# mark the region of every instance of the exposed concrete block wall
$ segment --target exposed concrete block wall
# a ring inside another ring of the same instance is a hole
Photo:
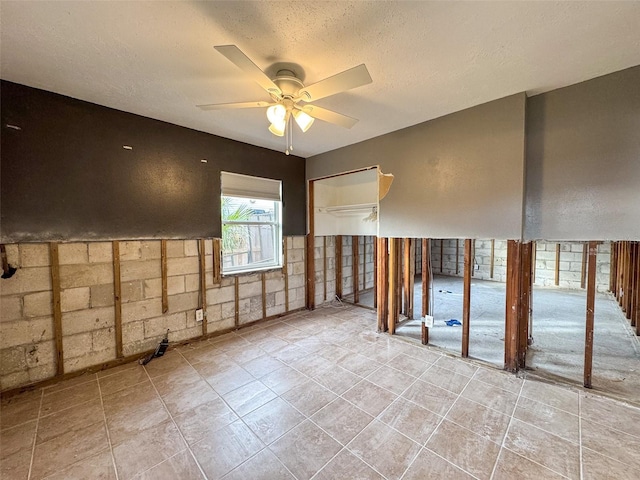
[[[200,266],[197,240],[167,240],[167,278],[168,312],[162,312],[161,241],[119,241],[123,355],[128,356],[154,349],[168,328],[171,343],[202,336],[202,324],[195,321],[195,311],[200,305]],[[12,278],[0,280],[0,392],[53,377],[57,371],[53,321],[53,297],[49,243],[7,245],[8,262],[18,269]],[[64,362],[64,373],[70,373],[116,360],[113,242],[75,242],[58,245]],[[263,318],[262,279],[264,275],[266,317],[283,314],[287,311],[283,270],[238,276],[238,320],[241,325]],[[204,241],[208,333],[234,328],[236,315],[235,277],[224,277],[219,285],[213,283],[213,253],[212,239]],[[285,242],[288,250],[288,311],[305,307],[305,237],[288,237]]]
[[[314,238],[314,243],[315,249],[314,254],[315,276],[315,304],[319,305],[324,303],[333,301],[335,297],[335,281],[336,277],[335,264],[335,236],[320,236]],[[326,278],[324,269],[325,261],[326,256]],[[326,286],[326,299],[325,296],[325,284]],[[325,240],[326,242],[326,251],[325,248]]]
[[[56,372],[52,309],[50,261],[48,244],[32,244],[18,245],[6,245],[9,264],[14,267],[20,267],[10,279],[0,279],[0,390],[36,382],[53,376]]]
[[[477,239],[475,243],[474,263],[477,267],[472,274],[474,278],[506,283],[506,254],[507,242],[502,240],[495,240],[494,257],[494,275],[491,279],[491,240],[483,240]],[[581,289],[583,242],[560,242],[559,288]],[[431,258],[433,273],[454,276],[464,276],[464,240],[459,240],[459,251],[458,260],[459,270],[456,275],[456,239],[443,239],[443,269],[440,271],[440,240],[431,240]],[[555,287],[556,242],[537,241],[536,246],[535,286]],[[611,245],[609,241],[598,245],[598,252],[596,262],[596,287],[598,292],[607,292],[609,287],[610,259]],[[420,264],[417,259],[419,254],[415,253],[417,265],[416,272],[420,272]]]
[[[376,237],[370,236],[358,236],[358,252],[359,256],[358,271],[359,289],[360,291],[373,288],[374,284],[374,267],[373,242]],[[353,295],[353,263],[352,236],[342,236],[342,290],[343,296]]]

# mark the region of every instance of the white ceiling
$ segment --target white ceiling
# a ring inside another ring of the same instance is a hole
[[[284,140],[270,134],[263,109],[200,111],[195,104],[269,100],[267,93],[212,47],[216,45],[235,44],[261,68],[274,75],[276,62],[293,63],[307,85],[364,62],[368,67],[374,83],[315,102],[320,106],[361,119],[350,131],[318,120],[306,134],[294,130],[294,153],[305,158],[525,90],[530,95],[565,86],[640,64],[640,2],[415,2],[311,1],[283,2],[182,2],[0,1],[1,31],[0,75],[4,79],[283,152]]]

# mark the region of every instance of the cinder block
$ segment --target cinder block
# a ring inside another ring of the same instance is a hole
[[[115,351],[115,329],[111,328],[97,330],[92,332],[92,350],[96,351],[107,350],[109,349]]]
[[[119,246],[120,262],[138,260],[142,259],[142,254],[141,249],[142,241],[120,241]]]
[[[184,276],[185,290],[188,292],[199,291],[200,287],[200,274],[190,274]]]
[[[305,247],[305,237],[303,236],[295,236],[290,238],[292,238],[292,244],[291,248],[296,249],[304,249]]]
[[[68,312],[78,310],[86,309],[90,307],[91,291],[91,287],[81,287],[77,288],[61,290],[60,295],[62,312]]]
[[[157,343],[158,343],[155,338],[150,338],[123,344],[123,353],[125,356],[132,355],[156,349]]]
[[[287,259],[289,263],[302,262],[304,259],[304,251],[300,249],[293,249],[289,251],[288,257]]]
[[[58,245],[59,265],[84,264],[88,263],[88,247],[87,243],[62,243]]]
[[[211,256],[212,259],[213,253],[213,239],[206,239],[204,243],[205,245],[205,255],[207,256]]]
[[[121,281],[142,280],[161,277],[161,262],[158,260],[138,260],[136,261],[130,261],[122,262],[121,267]]]
[[[3,374],[0,377],[0,391],[9,390],[29,383],[29,370],[22,370],[20,371],[8,374],[7,375]]]
[[[76,357],[87,355],[92,349],[92,334],[90,331],[73,335],[65,335],[63,338],[63,347],[65,362],[66,367],[66,360]]]
[[[28,370],[29,378],[27,383],[32,384],[46,379],[51,378],[55,375],[56,371],[56,364],[54,360],[50,363],[41,363],[34,367]]]
[[[50,266],[49,245],[47,244],[22,244],[19,246],[20,250],[20,256],[21,262],[20,264],[22,268],[29,267],[46,266]]]
[[[167,251],[167,258],[184,257],[184,240],[168,240],[166,249]]]
[[[5,348],[0,351],[0,365],[2,365],[2,371],[3,375],[15,372],[27,370],[27,365],[25,357],[25,348],[21,346],[13,346],[15,347]]]
[[[122,304],[122,323],[136,321],[161,316],[162,314],[162,304],[159,298],[154,298],[126,304]]]
[[[30,345],[25,348],[25,357],[28,368],[35,368],[42,364],[53,364],[55,360],[55,349],[54,342],[50,341],[47,341]]]
[[[168,300],[169,304],[169,313],[180,312],[194,310],[198,307],[198,292],[189,292],[186,293],[169,296]]]
[[[91,299],[90,297],[91,308],[105,307],[109,306],[114,305],[115,301],[114,296],[114,287],[112,283],[108,284],[90,286],[90,291]]]
[[[170,315],[163,315],[165,316],[151,318],[144,321],[145,338],[156,338],[158,342],[169,328],[170,331],[170,340],[172,337],[171,332],[176,332],[186,328],[186,316],[185,312],[181,312]]]
[[[234,286],[223,287],[210,289],[207,290],[207,305],[213,305],[220,304],[228,302],[234,302],[235,290]]]
[[[161,242],[158,240],[148,240],[141,242],[141,253],[142,259],[161,259]]]
[[[0,283],[0,295],[5,296],[20,293],[24,293],[51,290],[51,276],[49,267],[32,267],[28,268],[19,268],[13,276],[8,279],[3,279]]]
[[[155,278],[153,279],[145,279],[143,282],[143,294],[145,299],[161,297],[162,293],[162,282],[161,278]]]
[[[64,265],[60,267],[60,287],[64,289],[87,286],[99,285],[109,283],[113,283],[113,269],[111,264],[82,264],[80,265]]]
[[[262,285],[261,281],[256,281],[252,283],[243,284],[239,285],[239,296],[241,299],[263,294],[262,293]]]
[[[52,292],[40,292],[38,293],[28,294],[23,297],[23,312],[25,317],[38,317],[52,314]]]
[[[198,256],[199,255],[198,248],[198,241],[196,240],[185,240],[184,243],[184,255],[188,257],[194,256]]]
[[[111,242],[92,242],[88,244],[88,254],[90,263],[112,263],[113,259],[113,247]]]
[[[299,263],[294,263],[289,269],[289,274],[292,275],[304,275],[305,273],[305,264],[302,262],[297,262]]]
[[[221,314],[223,319],[230,318],[235,318],[235,302],[227,302],[229,303],[225,303],[221,304]]]
[[[184,275],[178,275],[174,277],[167,277],[167,295],[175,295],[179,293],[184,293],[185,291]],[[162,283],[161,279],[157,279],[161,282]]]
[[[8,295],[0,298],[0,322],[5,322],[17,320],[22,318],[22,297],[18,295]]]
[[[207,306],[207,320],[208,324],[212,322],[216,322],[222,319],[222,312],[221,305],[213,305],[211,306]]]
[[[50,317],[39,317],[35,318],[19,320],[12,322],[4,322],[0,323],[0,348],[7,348],[15,346],[36,343],[53,338],[53,319]]]
[[[168,276],[183,275],[195,273],[195,274],[199,274],[199,262],[197,257],[183,257],[181,258],[169,258],[167,261],[167,271]]]
[[[78,357],[71,359],[65,359],[65,371],[71,372],[81,370],[115,359],[115,348],[110,350],[92,351],[83,356]]]
[[[121,294],[122,302],[126,303],[138,301],[143,299],[143,281],[138,280],[136,281],[131,281],[121,282]]]
[[[112,327],[114,324],[114,308],[104,307],[106,308],[95,308],[88,310],[83,310],[74,312],[64,313],[62,317],[63,331],[63,335],[73,335],[78,333],[89,332],[98,329]]]

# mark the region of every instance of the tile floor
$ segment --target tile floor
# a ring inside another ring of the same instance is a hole
[[[375,312],[349,306],[300,313],[220,337],[175,349],[144,367],[132,364],[81,377],[4,400],[1,406],[1,479],[13,479],[259,479],[483,479],[640,479],[640,410],[606,398],[568,388],[528,380],[445,355],[402,338],[375,334]]]

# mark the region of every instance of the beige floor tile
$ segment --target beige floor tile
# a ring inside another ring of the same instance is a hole
[[[519,394],[523,384],[524,380],[515,376],[514,374],[500,370],[481,367],[476,372],[474,379],[483,381],[484,382],[516,394]]]
[[[109,448],[105,426],[102,422],[93,424],[82,429],[69,431],[46,442],[36,445],[33,462],[31,479],[37,480],[68,467],[77,462]]]
[[[311,355],[303,357],[295,361],[291,362],[291,366],[302,373],[310,377],[314,377],[330,370],[334,368],[334,363],[314,353]]]
[[[463,397],[481,404],[507,415],[512,415],[518,396],[518,395],[474,379],[468,383],[466,388],[461,394]]]
[[[61,390],[55,390],[50,393],[45,393],[42,400],[41,415],[47,415],[58,411],[64,409],[99,398],[99,390],[97,380],[94,374],[93,380]]]
[[[270,450],[264,449],[231,472],[223,477],[226,480],[296,480],[293,476]]]
[[[395,394],[366,380],[364,380],[352,388],[342,395],[343,398],[354,404],[372,416],[376,416],[380,413],[398,397]]]
[[[335,394],[340,395],[348,390],[363,378],[349,371],[338,366],[334,366],[332,369],[314,377],[314,380],[335,393]]]
[[[272,356],[277,359],[288,365],[290,365],[295,361],[304,357],[308,355],[308,351],[304,349],[293,344],[288,344],[283,347],[272,353]]]
[[[45,395],[63,390],[86,383],[95,381],[97,379],[97,375],[92,373],[86,373],[73,378],[66,380],[44,387],[43,390]]]
[[[567,387],[549,384],[533,380],[526,380],[522,390],[521,395],[530,399],[541,402],[568,412],[578,415],[579,411],[579,394],[575,391],[571,390]]]
[[[314,477],[314,480],[333,480],[338,479],[361,480],[385,480],[383,476],[381,475],[360,459],[344,448]]]
[[[371,382],[386,389],[391,391],[397,395],[399,395],[411,385],[416,379],[412,376],[405,373],[397,369],[391,367],[387,365],[384,365],[372,373],[366,378]]]
[[[2,430],[13,427],[37,418],[39,413],[41,402],[42,393],[39,389],[37,392],[30,393],[27,395],[17,395],[8,399],[3,399],[0,405],[0,427]]]
[[[223,395],[255,380],[254,377],[241,367],[234,364],[234,366],[227,368],[220,372],[205,376],[206,381],[208,382],[219,395]]]
[[[112,455],[110,450],[104,450],[104,451],[75,463],[69,467],[54,474],[46,478],[46,480],[116,480],[116,475]]]
[[[428,347],[417,345],[411,345],[410,348],[404,349],[403,353],[407,355],[420,360],[426,363],[432,364],[437,362],[443,355],[439,352],[434,350],[430,347]]]
[[[138,480],[204,480],[205,478],[189,450],[184,450],[139,475],[134,478]]]
[[[307,381],[308,377],[288,366],[285,366],[261,378],[260,380],[277,394],[280,395],[295,387]]]
[[[153,378],[171,373],[175,374],[183,370],[191,368],[189,364],[178,351],[169,351],[164,356],[154,359],[144,367],[151,378]]]
[[[640,463],[635,468],[624,464],[586,448],[583,448],[582,452],[583,466],[583,480],[599,480],[609,478],[620,480],[636,480],[640,478]]]
[[[501,450],[492,480],[538,480],[542,479],[547,480],[560,480],[564,477],[548,469],[521,456],[516,454],[505,448]]]
[[[112,447],[119,479],[125,480],[143,472],[184,450],[186,446],[173,422],[168,420],[140,432],[119,445]]]
[[[178,388],[162,397],[168,411],[173,415],[179,415],[193,409],[199,405],[213,400],[219,396],[205,380],[200,380],[183,388]]]
[[[582,396],[581,411],[581,417],[595,421],[609,427],[640,437],[640,408],[625,405],[612,399],[587,394]]]
[[[240,365],[243,365],[261,356],[266,352],[257,346],[240,346],[235,349],[225,352],[227,356]]]
[[[40,418],[38,427],[37,438],[37,443],[43,443],[71,431],[77,431],[96,423],[104,422],[104,415],[101,400],[95,399],[83,404],[77,405]]]
[[[370,359],[360,354],[356,354],[343,358],[337,364],[346,369],[359,376],[366,377],[381,366],[381,364]]]
[[[444,415],[454,403],[458,396],[452,392],[440,388],[429,383],[418,380],[407,391],[403,393],[402,397],[414,402],[420,406],[440,415]]]
[[[505,447],[529,459],[569,478],[580,478],[580,458],[578,445],[515,419],[513,419],[504,443]]]
[[[449,412],[446,418],[460,426],[467,428],[482,437],[497,443],[501,444],[508,428],[511,417],[494,410],[461,397],[460,397]]]
[[[520,397],[516,409],[514,413],[514,417],[522,421],[533,425],[575,443],[579,443],[579,417],[545,404],[531,400],[525,397]]]
[[[338,346],[333,344],[328,344],[324,349],[318,352],[319,355],[333,363],[338,364],[342,360],[352,355],[351,351],[343,347]]]
[[[439,367],[444,368],[453,372],[461,374],[470,377],[478,370],[478,367],[459,358],[455,358],[447,355],[443,355],[434,362]]]
[[[154,377],[153,384],[160,395],[164,396],[186,388],[195,383],[203,381],[203,380],[199,373],[193,368],[185,368],[187,367],[183,368],[182,367],[179,375],[171,374]]]
[[[319,428],[307,420],[289,432],[272,444],[269,448],[298,480],[308,480],[342,449],[340,444],[330,437]]]
[[[448,462],[428,449],[423,449],[418,455],[405,474],[402,478],[406,480],[443,479],[450,480],[472,480],[474,477],[461,470],[452,464]]]
[[[480,479],[489,479],[501,446],[472,432],[445,420],[438,428],[425,446],[466,472],[470,473]]]
[[[276,398],[243,417],[245,423],[265,444],[269,444],[303,421],[305,417],[289,404],[280,398]]]
[[[583,418],[581,431],[582,433],[582,444],[583,446],[626,464],[636,466],[640,466],[640,437],[633,436],[622,432],[587,420]]]
[[[243,368],[249,372],[253,376],[258,379],[284,366],[285,364],[267,354],[250,361],[243,365]]]
[[[378,420],[374,420],[347,446],[348,450],[362,459],[390,480],[399,479],[414,459],[420,450],[420,446],[416,443]]]
[[[423,445],[441,421],[442,417],[432,412],[421,407],[414,403],[399,397],[381,414],[377,417],[380,421],[394,428],[418,443]]]
[[[181,349],[180,354],[192,365],[203,363],[218,362],[224,359],[229,360],[225,353],[215,346],[208,342],[200,342],[197,348]]]
[[[212,433],[192,446],[192,450],[197,460],[206,474],[208,479],[212,480],[220,478],[241,464],[264,448],[263,444],[247,426],[239,420]]]
[[[107,376],[102,376],[98,379],[102,396],[111,394],[123,389],[142,383],[149,381],[148,376],[142,366],[135,364],[136,366],[131,368],[125,369],[115,374]]]
[[[450,391],[457,394],[461,393],[462,391],[471,379],[470,377],[456,373],[436,365],[434,365],[421,375],[420,379],[427,382]]]
[[[30,448],[24,448],[16,452],[1,459],[0,460],[0,478],[4,479],[19,480],[27,480],[29,475],[29,470],[31,462],[32,452]]]
[[[285,400],[306,416],[310,416],[335,399],[336,395],[329,390],[314,381],[309,381],[295,387],[282,395]]]
[[[193,409],[181,415],[175,416],[174,420],[178,426],[188,444],[191,445],[235,421],[238,420],[238,416],[229,408],[221,398],[216,398]]]
[[[397,369],[415,377],[420,377],[426,370],[432,366],[431,362],[424,361],[411,356],[405,353],[401,353],[388,362],[387,364],[392,366]]]
[[[18,425],[14,427],[3,430],[0,433],[0,459],[3,459],[18,452],[23,449],[31,450],[32,448],[36,430],[36,420],[32,420],[32,421]]]
[[[341,398],[336,398],[336,400],[327,405],[312,416],[311,420],[332,436],[336,440],[345,446],[372,421],[373,417],[354,405]]]
[[[261,381],[253,381],[243,386],[224,395],[223,397],[226,402],[235,412],[238,416],[243,416],[249,413],[277,397],[277,395],[267,387]]]
[[[105,377],[121,373],[127,370],[132,369],[137,369],[141,368],[137,360],[127,363],[114,367],[103,370],[96,373],[97,379],[101,379]]]

